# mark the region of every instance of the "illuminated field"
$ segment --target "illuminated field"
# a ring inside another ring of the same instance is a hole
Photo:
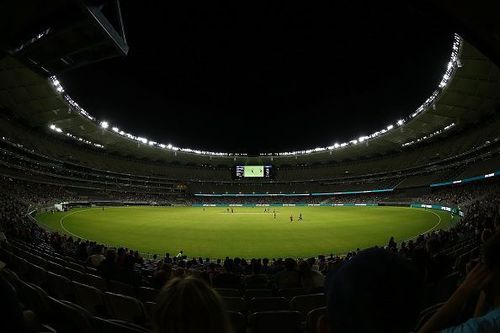
[[[258,257],[311,256],[333,253],[340,254],[353,249],[386,244],[390,236],[394,236],[397,241],[409,239],[429,230],[448,227],[453,220],[449,213],[433,210],[399,207],[270,207],[270,213],[265,213],[263,207],[234,207],[234,213],[228,213],[225,207],[138,207],[86,208],[57,213],[46,213],[38,216],[39,223],[51,229],[114,246],[124,246],[144,252],[162,254],[166,252],[175,254],[182,248],[187,256],[219,258],[240,256],[245,258]],[[297,221],[301,212],[303,216],[303,221]],[[290,223],[290,215],[294,215],[294,222]],[[274,208],[276,212],[276,219],[272,214]]]

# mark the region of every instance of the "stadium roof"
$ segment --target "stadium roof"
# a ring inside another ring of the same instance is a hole
[[[343,147],[295,154],[251,157],[231,155],[225,156],[209,155],[157,147],[143,138],[135,138],[131,139],[108,128],[80,110],[78,106],[61,91],[62,87],[58,86],[13,57],[7,56],[0,60],[0,107],[9,110],[17,117],[31,126],[44,130],[48,135],[71,136],[75,139],[101,145],[106,152],[142,159],[146,159],[170,163],[202,165],[231,165],[239,163],[271,163],[277,165],[311,164],[318,162],[325,163],[376,156],[399,151],[423,138],[436,137],[459,131],[465,127],[497,112],[500,101],[500,69],[467,42],[463,42],[459,62],[452,80],[446,86],[440,95],[423,111],[400,126],[394,125],[393,129],[368,140],[358,140]]]

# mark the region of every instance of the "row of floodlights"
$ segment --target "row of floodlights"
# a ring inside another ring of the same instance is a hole
[[[170,150],[191,153],[199,154],[204,155],[227,156],[246,156],[246,154],[233,154],[218,152],[205,151],[187,148],[180,148],[175,146],[171,144],[165,144],[154,141],[143,137],[135,136],[122,130],[115,126],[112,126],[111,129],[113,132],[120,135],[147,145]],[[101,121],[99,124],[101,128],[108,130],[110,128],[110,124],[106,121]]]
[[[83,138],[77,136],[71,133],[67,132],[65,132],[60,128],[53,124],[50,124],[49,127],[52,131],[63,134],[64,135],[80,142],[99,148],[104,148],[104,146],[100,144],[92,142]]]
[[[427,140],[448,130],[455,126],[455,123],[451,123],[442,129],[436,131],[432,133],[416,139],[402,144],[402,147],[406,147],[420,142],[426,140]]]
[[[460,60],[460,53],[462,46],[462,40],[460,36],[455,33],[452,48],[452,53],[444,74],[437,88],[416,111],[409,116],[389,125],[384,128],[369,135],[364,136],[342,143],[335,143],[330,146],[289,152],[271,153],[262,153],[261,156],[277,156],[300,155],[337,149],[356,144],[375,138],[403,125],[407,122],[431,107],[435,107],[435,102],[446,87],[451,81],[455,73],[457,68],[462,66]],[[142,137],[131,134],[119,129],[118,127],[110,125],[109,121],[100,121],[99,124],[101,128],[112,131],[117,134],[140,143],[163,149],[203,155],[222,156],[245,156],[248,154],[229,153],[205,151],[187,148],[180,148],[170,144],[164,144]],[[61,93],[70,106],[82,115],[92,121],[97,122],[97,120],[88,113],[66,94],[59,80],[54,76],[48,78],[57,92]],[[414,142],[410,142],[402,145],[406,146],[422,140],[422,137]],[[435,135],[431,133],[428,137]]]

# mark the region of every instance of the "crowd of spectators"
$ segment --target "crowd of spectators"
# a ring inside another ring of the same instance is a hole
[[[453,272],[463,277],[471,270],[474,279],[484,279],[485,267],[480,270],[484,274],[477,278],[477,270],[471,269],[471,263],[457,265],[457,258],[447,249],[465,239],[470,239],[478,244],[487,244],[493,240],[498,243],[499,219],[499,195],[497,187],[487,184],[484,192],[477,186],[454,188],[432,193],[438,203],[441,197],[446,201],[453,199],[456,204],[466,203],[466,214],[458,224],[448,230],[437,230],[421,235],[414,239],[398,243],[392,237],[387,244],[374,249],[364,250],[356,249],[344,255],[336,254],[325,254],[309,258],[227,258],[214,259],[189,257],[182,252],[144,259],[139,252],[126,248],[112,248],[104,245],[43,229],[25,215],[31,205],[40,204],[38,196],[58,197],[67,193],[38,188],[17,188],[13,182],[0,195],[0,214],[2,239],[21,239],[33,244],[48,244],[54,251],[96,268],[99,274],[107,280],[115,280],[137,286],[144,285],[159,289],[167,285],[159,296],[168,299],[176,296],[172,289],[183,288],[197,288],[204,297],[213,292],[211,287],[244,289],[249,288],[302,288],[310,292],[326,292],[328,312],[324,325],[334,327],[353,327],[353,330],[333,330],[346,332],[365,331],[369,325],[380,328],[373,332],[404,332],[413,327],[419,311],[434,298],[421,290],[429,290]],[[422,328],[422,332],[433,332],[436,327],[443,329],[456,323],[437,312],[438,319],[432,319]],[[155,320],[159,332],[163,332],[161,327],[167,324],[161,319],[179,310],[168,310],[168,303],[165,299],[165,305],[157,310]],[[485,296],[489,292],[476,286],[466,278],[464,284],[474,290],[455,297],[469,298],[473,292],[481,291]],[[207,304],[218,304],[217,296],[208,298]],[[364,306],[353,306],[352,301],[361,301]],[[496,265],[490,250],[488,260]],[[370,314],[365,312],[378,306],[378,310]],[[395,316],[399,317],[388,322],[388,316]],[[458,189],[454,195],[449,193]],[[390,301],[380,301],[386,298]]]

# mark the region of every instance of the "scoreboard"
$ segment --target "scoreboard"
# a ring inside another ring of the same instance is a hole
[[[237,165],[235,168],[234,177],[237,178],[272,178],[272,165]]]

